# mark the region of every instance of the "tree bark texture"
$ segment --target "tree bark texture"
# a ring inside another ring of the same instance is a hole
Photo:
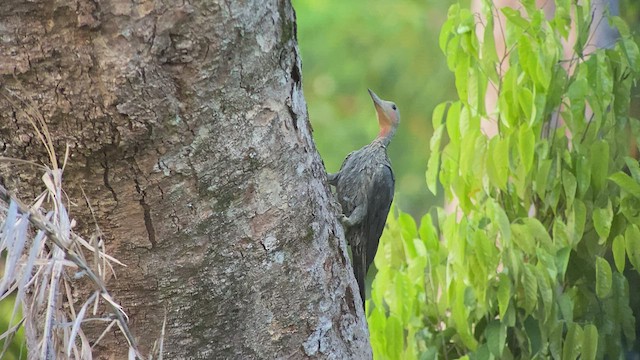
[[[108,251],[128,266],[116,269],[117,278],[110,279],[108,285],[131,319],[130,324],[143,352],[148,351],[160,334],[166,312],[165,358],[231,359],[315,358],[358,359],[371,357],[366,324],[345,247],[342,229],[335,219],[333,202],[312,137],[301,87],[301,65],[297,47],[295,16],[289,0],[195,0],[191,1],[133,0],[4,0],[0,2],[0,79],[4,96],[0,97],[0,155],[49,163],[23,109],[33,106],[42,114],[52,134],[60,161],[68,143],[71,155],[65,169],[63,185],[69,195],[71,212],[79,222],[77,227],[89,234],[95,227],[81,190],[85,191],[104,236]],[[37,173],[28,168],[3,168],[1,181],[29,199],[42,190]],[[126,340],[114,330],[95,350],[100,358],[123,358]],[[95,341],[102,327],[89,332]]]

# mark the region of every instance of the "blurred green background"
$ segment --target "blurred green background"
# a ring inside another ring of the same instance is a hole
[[[439,29],[446,18],[448,6],[459,1],[463,7],[468,7],[470,1],[442,0],[362,0],[352,1],[330,0],[292,0],[297,16],[298,38],[302,56],[303,85],[311,122],[314,129],[313,135],[328,172],[337,172],[346,154],[369,143],[378,132],[374,108],[366,90],[371,87],[382,99],[394,101],[400,107],[401,121],[399,129],[389,148],[389,153],[396,178],[396,205],[418,219],[434,205],[442,205],[442,199],[436,199],[428,191],[425,184],[425,173],[432,131],[431,116],[434,107],[440,102],[456,99],[453,76],[446,66],[445,59],[438,46]],[[638,33],[638,16],[640,0],[620,0],[621,15],[630,25],[633,32]]]
[[[444,56],[438,46],[438,36],[452,0],[423,1],[409,0],[390,1],[386,0],[356,1],[326,0],[292,0],[297,14],[298,38],[302,55],[303,85],[311,122],[314,129],[313,135],[328,172],[337,172],[346,154],[365,145],[375,138],[378,128],[374,107],[366,89],[371,87],[382,99],[394,101],[400,109],[401,124],[389,148],[389,152],[396,179],[396,205],[417,217],[423,215],[436,201],[425,187],[425,174],[432,131],[431,116],[434,107],[440,102],[454,98],[453,75],[447,70]]]

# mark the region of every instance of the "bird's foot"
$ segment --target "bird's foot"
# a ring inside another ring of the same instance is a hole
[[[344,214],[340,214],[339,217],[339,219],[342,224],[345,228],[349,227],[352,225],[350,219],[346,216]]]
[[[337,184],[338,173],[326,173],[327,175],[328,183],[331,185],[336,186]]]

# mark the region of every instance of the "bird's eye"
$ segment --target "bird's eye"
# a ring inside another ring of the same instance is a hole
[[[393,110],[397,110],[397,108],[395,104],[393,104],[392,107]]]

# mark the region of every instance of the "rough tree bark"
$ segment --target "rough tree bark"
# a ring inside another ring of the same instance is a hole
[[[340,225],[336,221],[322,163],[313,142],[301,88],[301,73],[294,12],[289,0],[196,0],[180,2],[157,0],[56,0],[4,0],[0,2],[0,61],[1,91],[36,107],[48,123],[60,157],[68,143],[72,154],[64,172],[64,185],[71,202],[71,211],[80,221],[78,227],[91,233],[93,225],[81,188],[91,202],[109,252],[129,266],[116,269],[118,277],[107,284],[130,317],[132,328],[142,350],[147,351],[160,334],[165,310],[167,315],[166,358],[371,358],[368,335],[357,289],[352,276]],[[23,111],[5,97],[0,97],[0,155],[46,162],[46,157]],[[42,190],[34,174],[12,170],[2,172],[2,182],[29,198]],[[122,336],[111,334],[95,351],[102,357],[123,358],[126,347]],[[90,333],[95,341],[101,328]]]

